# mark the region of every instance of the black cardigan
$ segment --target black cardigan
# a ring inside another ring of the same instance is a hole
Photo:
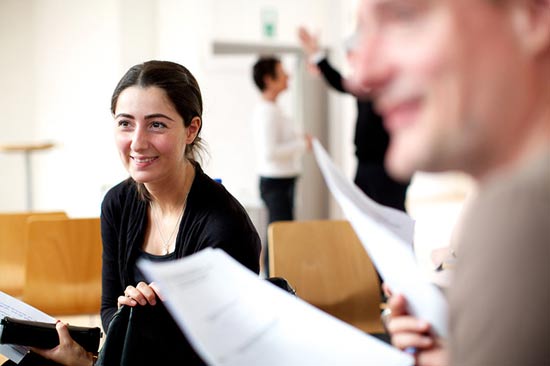
[[[207,247],[221,248],[242,264],[254,272],[259,273],[259,260],[261,245],[260,239],[244,208],[222,185],[214,181],[203,172],[199,164],[195,163],[195,178],[188,196],[186,209],[180,225],[175,248],[176,258],[187,256]],[[103,249],[102,289],[101,317],[103,326],[106,332],[111,319],[117,309],[117,297],[122,295],[127,285],[135,286],[134,279],[135,262],[143,245],[147,218],[147,203],[139,199],[134,181],[126,180],[113,187],[106,195],[102,203],[101,218]]]

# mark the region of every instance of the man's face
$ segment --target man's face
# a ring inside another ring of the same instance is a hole
[[[280,93],[288,88],[288,81],[289,77],[284,68],[281,62],[276,63],[275,74],[275,78],[272,79],[273,83],[273,87],[276,91]]]
[[[362,85],[370,88],[377,108],[382,115],[391,137],[385,163],[393,177],[408,178],[417,170],[434,171],[461,169],[478,177],[491,164],[500,147],[512,138],[517,120],[524,117],[520,108],[522,96],[520,83],[523,76],[520,53],[515,42],[507,10],[484,0],[363,0],[360,10],[360,41],[354,59],[355,76]]]

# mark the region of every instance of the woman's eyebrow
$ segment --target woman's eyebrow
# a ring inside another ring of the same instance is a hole
[[[117,115],[116,114],[115,119],[121,117],[129,118],[130,119],[134,119],[134,117],[132,115],[124,113],[121,113]]]
[[[157,113],[155,114],[146,115],[145,118],[145,119],[160,118],[165,118],[171,121],[175,121],[173,119],[165,115],[160,113]]]

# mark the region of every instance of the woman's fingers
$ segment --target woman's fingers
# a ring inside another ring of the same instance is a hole
[[[127,287],[124,292],[124,296],[119,296],[118,301],[119,306],[123,305],[134,306],[138,304],[143,306],[147,304],[154,305],[156,304],[156,295],[154,290],[148,285],[144,282],[139,282],[136,287],[130,286]]]
[[[148,303],[151,305],[155,305],[156,303],[156,294],[154,290],[149,285],[144,282],[139,282],[137,286],[136,287],[139,292],[140,290],[140,292],[146,301]],[[140,302],[140,305],[146,305],[144,304]]]
[[[134,300],[131,298],[127,296],[119,296],[117,299],[118,306],[119,308],[123,305],[129,306],[132,307],[137,305],[138,303]]]
[[[161,293],[160,289],[156,283],[155,282],[151,282],[149,285],[153,290],[156,294],[159,299],[163,301],[164,301],[164,299]]]

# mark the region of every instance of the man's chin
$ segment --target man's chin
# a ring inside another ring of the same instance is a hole
[[[410,181],[413,175],[417,168],[413,162],[414,162],[408,149],[400,148],[390,145],[387,151],[385,161],[385,166],[388,173],[393,179],[397,181],[404,182]]]

